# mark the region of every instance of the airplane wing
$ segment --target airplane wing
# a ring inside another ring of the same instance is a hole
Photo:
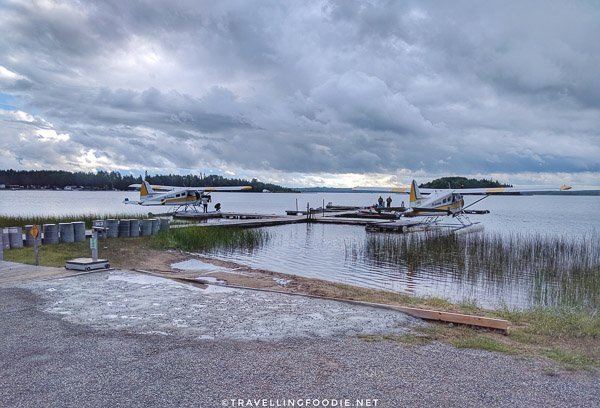
[[[505,187],[483,188],[454,189],[453,192],[459,193],[465,195],[519,195],[523,194],[525,195],[529,194],[557,192],[571,190],[570,186],[563,185],[559,187],[539,187],[525,188]],[[421,193],[433,192],[435,189],[420,189]]]
[[[483,188],[451,189],[441,189],[419,188],[420,194],[428,195],[436,191],[442,192],[445,191],[451,191],[465,195],[521,195],[541,193],[550,193],[571,190],[570,186],[563,185],[559,187],[543,187],[525,188],[505,187]],[[351,190],[359,192],[390,193],[410,193],[410,187],[355,187]]]
[[[351,189],[354,191],[361,192],[384,193],[410,193],[410,187],[370,187],[358,186]]]
[[[171,191],[177,189],[182,189],[183,187],[168,186],[156,185],[151,185],[152,189],[156,191]],[[141,184],[132,184],[127,187],[139,190],[141,188]]]
[[[215,191],[245,191],[252,190],[252,186],[232,186],[210,187],[192,187],[170,186],[156,185],[152,185],[152,189],[156,191],[170,191],[177,190],[198,191],[208,192]],[[140,189],[142,184],[132,184],[127,187],[131,188]]]
[[[190,187],[190,189],[194,189],[206,192],[219,191],[247,191],[252,190],[252,186],[223,186],[221,187]]]

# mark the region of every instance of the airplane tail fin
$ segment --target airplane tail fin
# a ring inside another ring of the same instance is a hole
[[[155,192],[150,184],[145,180],[143,180],[141,185],[140,188],[140,199],[144,198],[145,197],[153,195]]]
[[[420,200],[421,200],[422,197],[418,188],[417,184],[415,180],[413,180],[411,184],[410,195],[410,202],[411,204],[415,203]]]

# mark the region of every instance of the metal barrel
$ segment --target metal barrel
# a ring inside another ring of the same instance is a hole
[[[2,236],[3,248],[6,249],[10,249],[9,233],[8,228],[2,228]]]
[[[25,228],[25,246],[34,246],[35,244],[36,239],[37,239],[38,244],[42,242],[42,235],[41,230],[39,233],[37,238],[32,238],[31,234],[31,230],[33,227],[33,225],[26,225]]]
[[[74,231],[72,223],[59,223],[59,236],[60,242],[70,243],[74,242]]]
[[[156,234],[159,231],[160,227],[160,223],[159,219],[153,218],[149,220],[153,221],[152,222],[152,235]]]
[[[160,231],[164,231],[169,230],[170,226],[170,222],[168,218],[161,218],[160,221]]]
[[[43,244],[57,244],[59,241],[59,232],[58,225],[56,224],[43,224],[42,231],[43,229]]]
[[[11,227],[7,230],[9,230],[9,242],[10,248],[19,248],[23,247],[23,234],[22,227]]]
[[[138,219],[131,219],[130,222],[130,231],[129,233],[130,237],[138,237],[140,234],[140,220]]]
[[[119,219],[118,230],[118,236],[121,237],[129,237],[130,235],[130,220],[128,219],[121,219],[120,221]]]
[[[80,242],[85,241],[85,237],[86,231],[85,226],[85,222],[81,221],[77,221],[79,222],[72,222],[74,233],[74,242]]]
[[[116,219],[107,219],[104,221],[104,225],[107,229],[107,237],[109,238],[113,238],[118,237],[118,220]]]
[[[151,219],[142,219],[140,222],[140,236],[148,236],[152,234],[152,231],[153,223]]]

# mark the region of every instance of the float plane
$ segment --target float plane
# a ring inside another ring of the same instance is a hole
[[[210,192],[219,191],[247,191],[252,189],[252,186],[233,186],[211,187],[178,187],[172,186],[152,185],[148,182],[144,180],[141,184],[132,184],[128,188],[139,188],[140,193],[140,197],[138,201],[134,201],[127,198],[122,202],[125,204],[132,204],[144,206],[156,206],[161,205],[176,206],[175,212],[183,207],[184,211],[191,207],[192,209],[197,210],[197,206],[201,205],[203,200],[209,197]]]
[[[403,216],[432,215],[431,213],[445,213],[448,215],[452,215],[460,213],[465,209],[463,195],[481,195],[486,196],[475,202],[478,202],[490,195],[516,195],[538,193],[544,193],[570,190],[572,187],[564,185],[557,188],[523,188],[505,187],[483,188],[441,189],[433,189],[427,188],[419,189],[415,180],[413,180],[410,187],[355,187],[352,191],[395,193],[408,193],[410,198],[409,200],[410,206],[401,212]]]
[[[352,191],[398,193],[409,193],[409,206],[396,212],[398,218],[422,216],[427,217],[423,224],[435,224],[444,216],[450,216],[458,221],[460,226],[465,227],[474,225],[465,214],[487,214],[489,210],[471,211],[465,211],[470,207],[491,195],[512,195],[564,191],[572,188],[566,185],[556,188],[517,188],[509,187],[453,189],[420,189],[414,179],[409,188],[371,187],[355,187]],[[463,195],[483,195],[483,197],[465,207]],[[384,208],[375,208],[376,211],[387,210]]]

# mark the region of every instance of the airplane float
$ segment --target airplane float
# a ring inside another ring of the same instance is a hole
[[[208,199],[210,192],[219,191],[247,191],[252,189],[252,186],[233,186],[211,187],[178,187],[172,186],[152,185],[148,182],[144,180],[141,184],[132,184],[128,188],[139,188],[140,193],[140,197],[138,201],[134,201],[127,198],[122,202],[125,204],[132,204],[144,206],[156,206],[161,205],[176,206],[175,212],[182,208],[185,212],[190,208],[196,211],[198,206],[202,204],[203,199]]]

